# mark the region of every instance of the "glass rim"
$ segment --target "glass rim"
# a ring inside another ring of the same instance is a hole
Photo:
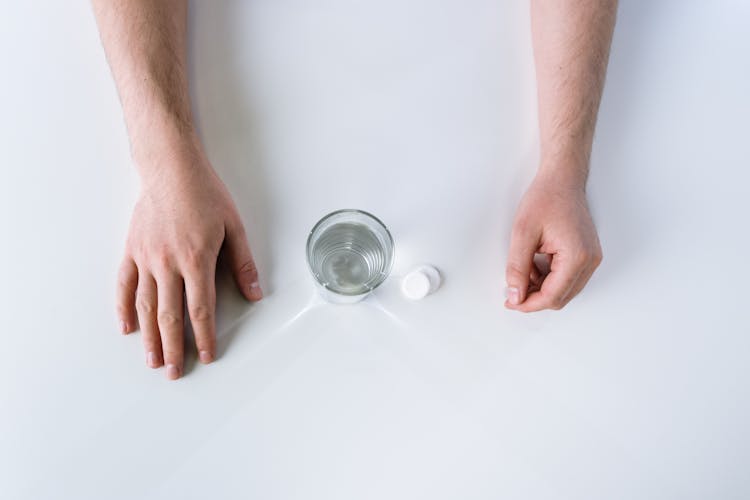
[[[356,296],[369,294],[373,290],[383,283],[391,271],[393,264],[393,258],[395,243],[391,233],[387,226],[377,217],[369,212],[359,209],[338,209],[323,216],[313,227],[309,233],[306,243],[306,255],[307,267],[318,285],[335,294],[343,296]],[[340,291],[333,289],[327,284],[321,282],[313,269],[310,259],[310,254],[312,238],[316,231],[326,222],[333,217],[343,214],[358,214],[373,220],[385,232],[390,246],[389,258],[387,260],[387,266],[382,273],[380,278],[371,286],[365,291],[357,293],[349,293]]]

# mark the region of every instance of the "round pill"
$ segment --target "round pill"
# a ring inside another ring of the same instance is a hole
[[[402,291],[405,296],[410,299],[415,300],[421,299],[433,292],[440,286],[440,274],[433,266],[423,265],[408,273],[402,280]]]

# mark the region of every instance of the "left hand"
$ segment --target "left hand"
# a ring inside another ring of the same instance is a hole
[[[524,312],[532,312],[547,309],[561,309],[580,292],[602,260],[602,253],[596,230],[588,209],[583,182],[566,180],[558,176],[539,173],[523,197],[515,216],[506,271],[507,297],[505,304],[507,308]],[[545,254],[549,260],[549,270],[541,269],[534,262],[535,253]]]

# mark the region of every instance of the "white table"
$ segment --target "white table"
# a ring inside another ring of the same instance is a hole
[[[256,498],[261,499],[725,499],[750,497],[750,330],[747,319],[750,192],[750,96],[750,4],[743,0],[622,2],[594,150],[589,191],[606,258],[585,291],[562,311],[523,315],[502,308],[503,275],[511,217],[538,160],[533,69],[526,2],[394,0],[364,2],[259,0],[252,2],[194,2],[191,20],[192,92],[208,154],[239,203],[268,297],[253,307],[242,301],[225,275],[220,276],[219,361],[199,366],[191,349],[185,377],[175,383],[145,366],[139,335],[118,335],[113,300],[115,274],[137,189],[119,106],[87,2],[7,2],[0,17],[0,142],[3,166],[0,184],[2,361],[0,368],[0,499]],[[317,301],[303,256],[306,234],[319,217],[342,206],[368,209],[383,219],[393,232],[398,250],[393,275],[371,299],[354,306],[331,306]],[[445,274],[444,288],[421,302],[408,302],[398,294],[398,277],[420,261],[436,264]]]

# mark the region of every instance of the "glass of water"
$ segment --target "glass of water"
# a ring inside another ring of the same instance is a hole
[[[321,219],[312,229],[307,240],[307,259],[310,270],[313,275],[324,298],[330,302],[341,303],[352,303],[361,300],[386,279],[392,267],[394,250],[393,238],[384,224],[378,218],[362,210],[346,209],[332,212]]]

